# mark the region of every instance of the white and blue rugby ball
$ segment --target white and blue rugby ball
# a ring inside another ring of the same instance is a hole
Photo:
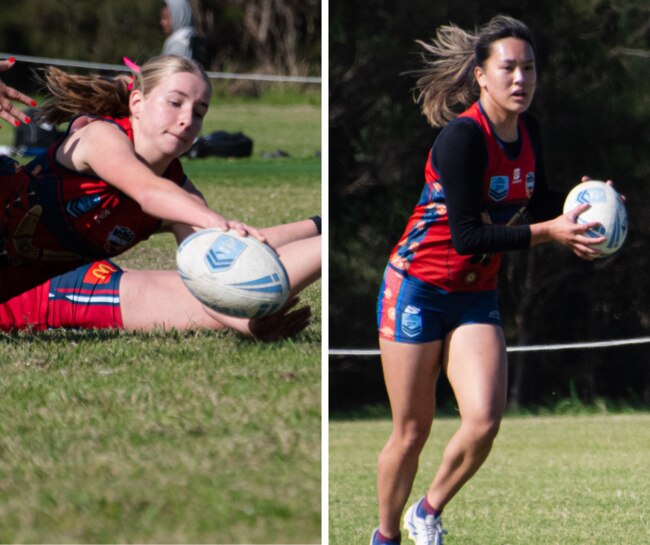
[[[204,304],[215,311],[232,316],[246,318],[260,318],[271,314],[279,309],[287,300],[290,286],[287,273],[276,252],[269,246],[251,237],[243,237],[231,230],[226,232],[215,227],[198,231],[184,240],[178,248],[176,257],[177,269],[184,284],[195,297]]]
[[[624,201],[612,186],[602,181],[591,180],[577,185],[568,194],[564,204],[564,214],[587,202],[591,206],[577,217],[577,223],[582,224],[592,222],[599,222],[599,226],[586,232],[587,236],[596,237],[605,236],[606,240],[602,243],[592,247],[601,251],[600,257],[607,257],[621,248],[626,238],[628,230],[628,220]]]

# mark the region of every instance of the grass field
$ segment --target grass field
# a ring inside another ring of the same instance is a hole
[[[483,467],[445,510],[444,522],[449,534],[445,539],[445,545],[599,545],[637,545],[650,543],[650,414],[622,415],[506,418],[492,453]],[[375,499],[376,458],[390,432],[390,424],[387,420],[331,421],[329,428],[329,545],[367,545],[372,527],[377,525]],[[423,495],[431,480],[445,444],[458,425],[458,419],[437,420],[422,458],[411,501]]]
[[[303,292],[303,301],[314,308],[314,322],[294,340],[269,345],[246,340],[228,332],[159,332],[147,333],[52,331],[34,336],[0,336],[0,543],[319,543],[321,538],[321,371],[320,286],[319,282]],[[215,106],[206,121],[204,133],[219,129],[244,132],[255,140],[254,157],[241,160],[209,159],[183,162],[187,172],[214,209],[258,227],[305,218],[320,212],[320,107],[308,104],[278,105],[260,103]],[[148,240],[117,260],[124,266],[141,268],[173,268],[175,244],[169,235]],[[290,158],[263,160],[260,151],[287,150]],[[7,143],[11,129],[4,124],[0,137]]]

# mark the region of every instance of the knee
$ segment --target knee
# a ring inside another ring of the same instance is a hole
[[[480,444],[487,444],[491,445],[498,433],[500,428],[501,418],[499,417],[487,415],[479,418],[468,419],[463,422],[463,426],[470,435],[473,441]]]
[[[404,456],[419,455],[425,445],[429,435],[430,429],[430,424],[425,425],[417,423],[410,423],[410,424],[394,429],[390,440],[394,447]]]

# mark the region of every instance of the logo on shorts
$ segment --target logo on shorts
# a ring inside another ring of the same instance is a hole
[[[421,309],[412,305],[408,305],[402,314],[401,327],[402,333],[409,337],[416,337],[422,333],[422,324]]]
[[[105,284],[109,282],[112,274],[119,270],[107,261],[103,261],[92,264],[87,270],[83,280],[84,283],[99,284]]]
[[[498,310],[494,310],[490,312],[489,313],[489,318],[499,321],[501,320],[500,313]]]

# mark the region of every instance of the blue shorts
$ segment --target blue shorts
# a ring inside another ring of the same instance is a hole
[[[451,331],[464,324],[480,323],[493,324],[500,327],[501,323],[496,290],[473,292],[448,292],[440,288],[415,278],[406,276],[389,265],[385,272],[380,291],[377,308],[377,315],[379,334],[381,338],[397,342],[418,344],[444,339]]]

